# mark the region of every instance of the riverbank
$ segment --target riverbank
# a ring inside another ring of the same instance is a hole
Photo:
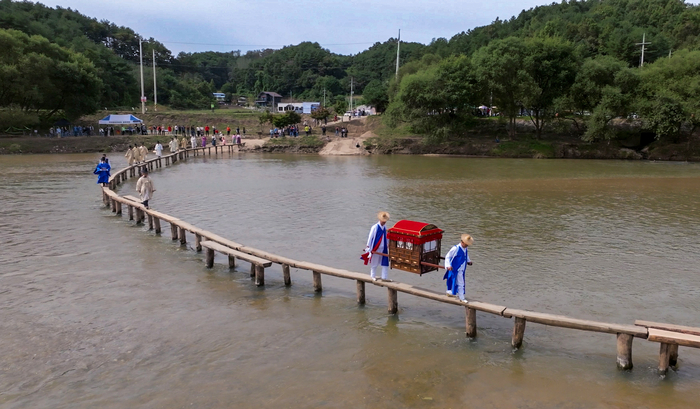
[[[265,136],[254,112],[235,110],[221,110],[212,112],[171,112],[149,113],[143,118],[150,124],[158,123],[167,126],[177,123],[209,124],[223,130],[228,126],[246,128],[247,136],[244,151],[254,150],[269,153],[294,153],[332,155],[398,154],[413,155],[453,155],[486,157],[546,159],[550,158],[684,161],[700,161],[700,139],[696,136],[679,143],[657,141],[643,142],[641,134],[632,132],[628,138],[589,143],[569,134],[546,134],[538,139],[523,120],[515,138],[495,137],[503,134],[500,123],[492,120],[483,120],[469,130],[467,136],[437,141],[427,137],[413,134],[405,128],[388,128],[382,122],[380,117],[366,117],[342,123],[328,123],[327,136],[322,136],[318,126],[309,137],[271,139]],[[50,138],[44,137],[0,137],[0,154],[123,152],[131,145],[143,143],[150,147],[159,141],[165,145],[171,136],[146,135]],[[346,126],[349,131],[348,139],[335,136],[335,126]],[[80,120],[85,124],[96,122],[97,115]]]

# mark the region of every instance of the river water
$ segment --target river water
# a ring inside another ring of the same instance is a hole
[[[657,375],[658,344],[635,338],[632,372],[615,369],[615,336],[527,324],[523,349],[514,353],[509,346],[513,320],[478,313],[479,337],[474,341],[465,340],[464,309],[399,293],[399,315],[386,313],[386,290],[368,285],[366,307],[355,305],[354,282],[323,276],[323,295],[313,294],[310,272],[292,270],[293,287],[284,288],[280,266],[267,269],[265,289],[254,287],[244,262],[231,274],[223,256],[210,271],[190,245],[173,244],[167,233],[160,237],[104,209],[92,171],[97,155],[40,155],[0,157],[2,217],[0,223],[0,408],[118,408],[307,407],[680,408],[695,407],[700,399],[700,351],[681,347],[679,369],[662,378]],[[475,236],[467,278],[467,298],[518,308],[630,325],[637,319],[700,326],[698,295],[700,165],[683,163],[488,159],[401,156],[343,157],[229,154],[216,158],[193,158],[152,174],[157,190],[151,207],[238,242],[289,257],[364,272],[359,256],[377,211],[389,210],[393,221],[408,219],[430,222],[445,230],[443,255],[464,231]],[[392,269],[390,278],[442,292],[441,273],[418,276]],[[133,194],[135,178],[120,187],[121,194]],[[124,166],[122,155],[114,155],[114,168]]]

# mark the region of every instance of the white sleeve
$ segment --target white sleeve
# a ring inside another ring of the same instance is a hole
[[[469,254],[468,249],[467,247],[466,254],[466,262],[471,262],[470,257],[469,259]]]
[[[453,246],[448,252],[446,256],[445,257],[445,268],[451,268],[452,266],[452,259],[453,259],[455,255],[457,250],[456,246]]]
[[[372,250],[375,243],[374,244],[374,239],[376,235],[377,226],[375,223],[370,230],[367,243],[367,251],[371,251]]]

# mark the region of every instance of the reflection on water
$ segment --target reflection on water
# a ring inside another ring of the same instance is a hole
[[[221,258],[213,271],[204,268],[201,255],[103,211],[98,188],[90,172],[97,155],[2,157],[0,192],[3,208],[0,261],[0,404],[4,407],[318,407],[627,407],[691,407],[700,397],[700,353],[681,347],[681,368],[662,381],[654,373],[659,345],[636,339],[632,373],[615,370],[615,336],[528,325],[524,350],[513,353],[509,346],[512,320],[479,313],[479,339],[464,340],[464,310],[399,294],[400,316],[387,316],[385,291],[368,285],[368,306],[356,307],[353,283],[325,276],[323,295],[312,294],[310,272],[292,271],[293,287],[284,288],[278,266],[268,270],[265,290],[253,287],[244,262],[232,275]],[[359,255],[377,210],[389,210],[394,221],[404,218],[431,222],[446,230],[444,251],[465,231],[477,238],[470,252],[475,264],[467,270],[468,297],[513,307],[621,323],[642,319],[697,325],[699,279],[696,268],[700,166],[694,164],[598,161],[547,161],[388,156],[348,158],[272,155],[226,156],[222,158],[197,158],[154,173],[157,190],[152,207],[239,242],[295,258],[364,272]],[[392,270],[392,278],[435,290],[443,289],[439,272],[421,276]],[[135,180],[130,180],[120,191],[132,194]],[[115,168],[124,164],[120,155],[114,155]]]

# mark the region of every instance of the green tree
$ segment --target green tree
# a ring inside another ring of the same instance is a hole
[[[314,111],[312,111],[311,116],[313,119],[320,120],[326,120],[327,118],[331,116],[331,111],[324,107],[320,107],[320,108]]]
[[[338,116],[342,117],[347,110],[349,105],[346,99],[342,96],[338,96],[334,104],[333,108],[335,112]]]
[[[0,107],[16,107],[23,111],[36,113],[45,121],[49,121],[59,113],[71,119],[75,119],[82,115],[91,113],[98,109],[99,95],[103,84],[97,76],[95,67],[87,58],[70,50],[51,43],[45,38],[37,35],[29,36],[19,31],[0,29]]]
[[[473,65],[480,85],[483,98],[492,99],[500,112],[509,118],[509,133],[511,137],[515,136],[515,120],[518,115],[526,97],[532,87],[532,79],[522,64],[526,57],[525,43],[521,38],[510,37],[503,40],[492,41],[489,45],[478,50],[473,57]]]
[[[661,59],[652,64],[645,65],[641,73],[641,83],[640,90],[637,100],[637,107],[641,116],[646,119],[646,126],[656,134],[657,139],[669,137],[675,139],[681,137],[683,126],[688,126],[688,136],[700,125],[700,100],[698,96],[700,92],[700,51],[679,50],[671,58]]]
[[[365,87],[362,96],[364,102],[374,107],[379,112],[384,112],[389,104],[388,89],[387,83],[376,79],[369,82]]]
[[[435,138],[442,139],[448,136],[459,134],[464,125],[471,119],[478,96],[475,76],[470,59],[464,55],[445,59],[427,69],[402,77],[398,94],[387,111],[388,121],[395,123],[399,121],[409,122],[415,131],[428,133]]]
[[[579,59],[571,43],[553,37],[551,38],[533,38],[525,41],[525,57],[522,62],[526,91],[521,96],[523,104],[528,110],[531,121],[535,128],[537,137],[540,137],[546,125],[555,115],[555,102],[557,98],[568,93],[571,86],[574,82],[579,63]]]
[[[279,128],[283,128],[289,126],[300,123],[302,119],[300,115],[293,111],[288,111],[287,113],[280,115],[272,115],[272,123],[275,127]]]
[[[592,141],[598,139],[612,139],[615,134],[608,124],[615,118],[621,116],[626,117],[633,108],[635,100],[635,94],[639,81],[638,69],[628,68],[626,63],[611,56],[597,56],[583,61],[568,94],[560,98],[558,108],[562,111],[570,111],[575,124],[577,118],[584,118],[586,127],[583,136],[583,140]]]

